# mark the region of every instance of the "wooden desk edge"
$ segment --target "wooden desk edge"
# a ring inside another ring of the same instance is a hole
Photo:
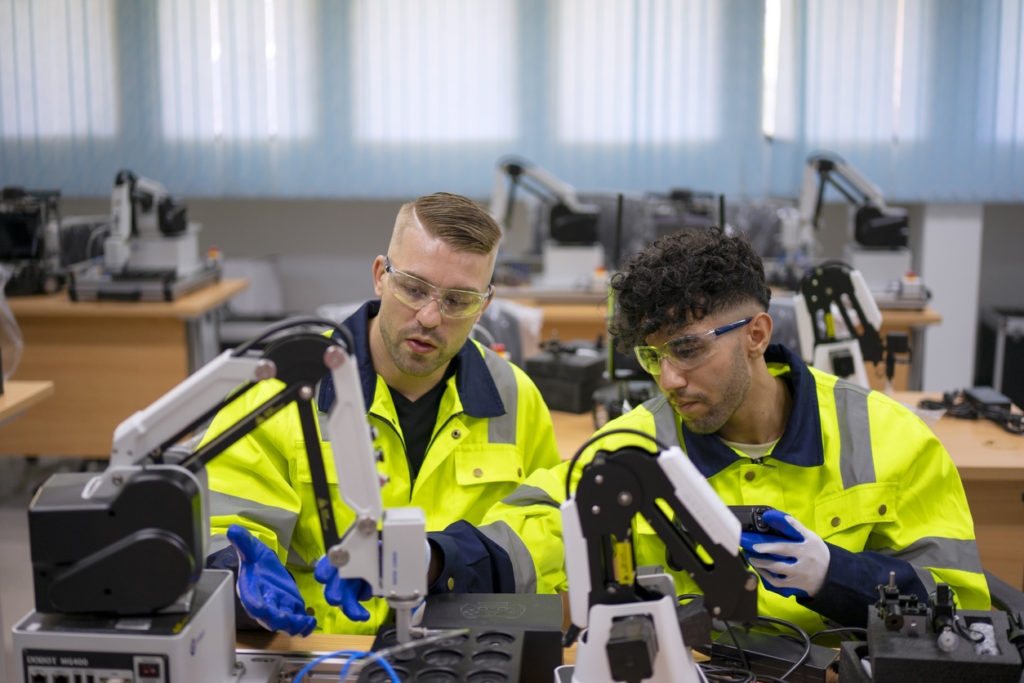
[[[55,294],[13,297],[7,299],[15,318],[90,317],[108,316],[113,317],[176,317],[182,319],[194,318],[225,302],[235,295],[249,287],[249,280],[245,278],[226,278],[205,287],[192,291],[173,301],[143,301],[131,302],[109,301],[71,301],[66,291]]]
[[[0,395],[0,425],[42,401],[54,393],[54,382],[46,380],[10,380],[4,384],[4,393]]]

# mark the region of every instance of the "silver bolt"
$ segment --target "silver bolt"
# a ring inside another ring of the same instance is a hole
[[[272,361],[268,359],[263,359],[258,362],[254,370],[254,375],[257,380],[261,381],[272,378],[276,376],[276,364]]]
[[[602,474],[596,474],[594,478],[594,482],[599,485],[604,483],[604,478]]]
[[[369,535],[376,532],[377,528],[377,524],[372,518],[366,517],[361,517],[357,523],[357,530],[364,535]]]
[[[341,567],[347,565],[350,559],[348,551],[338,546],[335,546],[328,551],[329,562],[336,567]]]
[[[712,608],[712,612],[714,615],[719,616],[722,612],[722,611],[721,607],[716,605]]]
[[[307,401],[311,399],[313,395],[313,391],[312,387],[308,385],[303,385],[299,390],[298,394],[301,399]]]
[[[593,515],[596,515],[600,514],[600,506],[596,504],[592,506],[591,511]]]
[[[618,501],[621,506],[628,506],[632,504],[633,500],[632,494],[628,491],[621,491],[618,496]]]
[[[343,365],[345,361],[345,354],[341,347],[336,345],[332,345],[325,350],[324,357],[324,362],[327,367],[331,369],[335,369]]]

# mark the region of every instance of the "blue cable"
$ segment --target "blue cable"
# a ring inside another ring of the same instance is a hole
[[[340,650],[322,656],[312,661],[300,670],[294,679],[294,683],[300,683],[306,674],[310,672],[315,666],[327,659],[343,655],[349,657],[342,672],[343,675],[352,661],[368,655],[370,653],[351,650]]]
[[[370,664],[375,662],[380,664],[383,669],[388,673],[392,683],[401,683],[401,679],[398,677],[397,673],[389,662],[378,654],[372,657]],[[351,657],[347,660],[340,673],[339,682],[343,682],[352,663],[357,659],[365,658],[373,653],[365,652]]]

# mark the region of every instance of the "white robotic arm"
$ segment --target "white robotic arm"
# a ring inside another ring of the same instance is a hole
[[[643,680],[655,683],[702,681],[693,658],[682,629],[710,630],[709,616],[752,623],[756,617],[757,580],[739,553],[741,523],[677,446],[656,454],[629,446],[610,453],[599,452],[583,470],[575,492],[561,505],[571,617],[576,626],[588,630],[581,638],[572,680],[590,683],[617,680]],[[677,570],[685,570],[703,590],[703,602],[693,601],[685,618],[678,613],[675,582],[667,573],[636,570],[632,525],[640,513],[665,544],[668,562]]]
[[[600,213],[598,206],[581,202],[572,186],[559,179],[547,171],[521,159],[508,158],[499,163],[496,174],[489,207],[490,215],[507,231],[515,198],[516,189],[520,186],[540,198],[553,198],[555,202],[550,211],[549,219],[550,237],[558,242],[575,243],[594,243],[597,239],[597,224]]]
[[[868,247],[898,248],[907,246],[908,222],[906,210],[887,206],[878,187],[873,184],[838,156],[829,154],[817,154],[809,157],[804,172],[799,204],[800,225],[804,227],[811,226],[815,231],[819,229],[821,208],[827,186],[831,185],[839,191],[853,207],[851,222],[851,236],[858,244]]]

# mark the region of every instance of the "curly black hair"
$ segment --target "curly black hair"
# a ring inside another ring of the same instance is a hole
[[[616,298],[615,312],[609,327],[610,334],[617,339],[620,350],[627,353],[635,346],[644,344],[647,337],[665,327],[671,330],[742,303],[754,301],[767,311],[771,293],[766,283],[762,261],[744,235],[726,235],[718,226],[703,230],[687,230],[663,237],[629,257],[622,270],[611,277],[611,286]]]

